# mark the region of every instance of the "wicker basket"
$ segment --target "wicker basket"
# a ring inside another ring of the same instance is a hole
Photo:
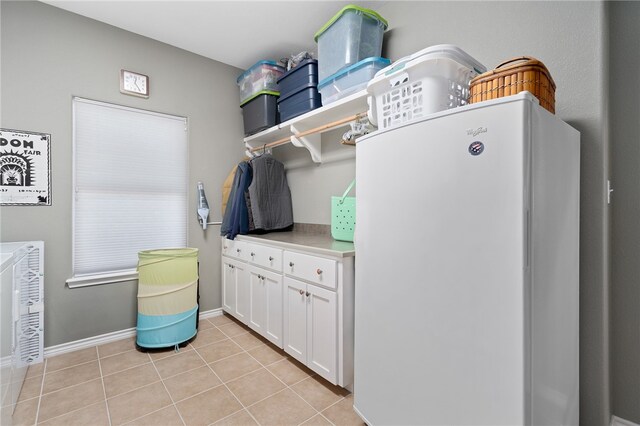
[[[522,91],[528,91],[538,98],[540,105],[552,113],[555,113],[555,84],[546,66],[540,61],[532,57],[520,56],[506,61],[500,64],[493,70],[480,75],[470,81],[470,94],[469,103],[476,103],[482,101],[499,98],[516,94]]]

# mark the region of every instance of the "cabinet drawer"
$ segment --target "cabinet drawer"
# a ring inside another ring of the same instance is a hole
[[[257,244],[249,243],[247,249],[247,255],[250,262],[262,267],[274,270],[278,272],[282,272],[282,250],[277,248]]]
[[[226,238],[222,238],[222,248],[221,246],[222,255],[241,260],[248,260],[248,243],[236,240],[230,240]]]
[[[284,263],[283,268],[285,274],[305,280],[309,282],[333,289],[337,289],[336,279],[337,271],[336,261],[329,259],[292,252],[284,251]]]

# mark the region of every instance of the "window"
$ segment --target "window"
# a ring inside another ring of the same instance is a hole
[[[73,98],[73,111],[74,199],[73,206],[73,278],[67,281],[69,287],[92,285],[128,280],[136,277],[137,254],[140,250],[170,247],[185,247],[187,231],[188,141],[186,118],[162,114],[78,98]]]

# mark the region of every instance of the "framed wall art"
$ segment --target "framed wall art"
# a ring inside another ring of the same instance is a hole
[[[51,206],[50,146],[51,134],[8,129],[0,129],[0,205],[6,206],[27,205],[31,206],[38,205]]]

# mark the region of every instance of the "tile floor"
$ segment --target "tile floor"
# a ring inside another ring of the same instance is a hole
[[[44,363],[30,367],[14,416],[14,425],[152,425],[156,426],[183,425],[363,425],[352,409],[352,396],[345,390],[328,383],[244,326],[226,315],[200,320],[198,336],[178,353],[171,350],[141,352],[136,350],[133,338],[126,339],[49,358]]]

